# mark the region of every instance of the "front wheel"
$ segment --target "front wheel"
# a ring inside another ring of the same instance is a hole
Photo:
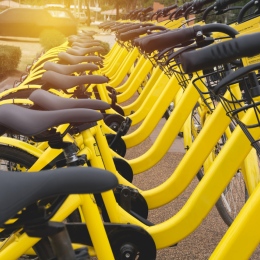
[[[215,204],[219,214],[225,223],[230,226],[237,215],[246,202],[248,198],[248,194],[242,172],[239,168],[236,173],[218,200]],[[202,129],[202,122],[204,121],[201,117],[200,108],[197,103],[192,112],[191,123],[191,132],[192,140],[194,141],[196,137]],[[221,150],[227,140],[225,132],[221,137],[218,142],[215,146],[212,152],[212,156],[215,158]],[[200,180],[204,177],[204,170],[203,166],[197,174],[197,178]],[[229,127],[231,132],[234,131],[235,126],[231,123]]]

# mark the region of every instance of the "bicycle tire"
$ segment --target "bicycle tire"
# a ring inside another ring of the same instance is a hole
[[[245,182],[243,178],[243,174],[238,170],[218,200],[215,205],[218,212],[220,216],[226,225],[230,226],[239,212],[246,202],[248,198],[248,192],[246,188]],[[191,124],[192,124],[191,129],[192,129],[191,134],[195,140],[196,136],[202,128],[200,124],[200,119],[196,110],[200,104],[196,104],[192,111]],[[215,146],[214,152],[216,156],[227,139],[224,133],[220,139],[223,144],[219,144]],[[203,178],[204,174],[203,166],[197,174],[197,177],[199,181]],[[235,126],[231,124],[229,125],[231,132],[234,130]]]
[[[10,146],[2,145],[0,145],[0,164],[1,170],[12,171],[24,171],[32,166],[33,164],[37,159],[36,157],[18,148]],[[3,161],[7,161],[5,165]]]

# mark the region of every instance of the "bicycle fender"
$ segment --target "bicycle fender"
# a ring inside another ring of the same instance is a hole
[[[8,146],[12,146],[20,149],[25,151],[38,158],[39,157],[42,155],[43,151],[34,146],[19,140],[13,138],[1,136],[0,139],[0,144],[6,145]]]

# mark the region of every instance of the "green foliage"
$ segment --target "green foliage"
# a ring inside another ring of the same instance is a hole
[[[21,51],[20,47],[4,45],[0,45],[0,76],[2,76],[6,73],[11,71],[17,69],[19,63],[21,58]]]
[[[62,44],[66,41],[66,38],[64,34],[63,34],[59,31],[55,29],[45,29],[40,35],[40,43],[44,49],[46,51],[54,47],[56,47]]]

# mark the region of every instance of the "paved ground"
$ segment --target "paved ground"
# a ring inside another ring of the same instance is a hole
[[[214,249],[227,229],[227,228],[214,207],[210,213],[193,233],[181,241],[177,246],[161,250],[158,251],[157,259],[162,260],[178,259],[183,260],[197,259],[204,260],[208,259]],[[147,190],[157,186],[163,182],[172,174],[182,158],[184,154],[184,151],[182,143],[182,138],[178,137],[164,158],[155,166],[151,169],[134,177],[134,184],[144,190]],[[185,203],[196,186],[198,182],[195,178],[193,181],[184,193],[172,202],[158,209],[152,210],[149,213],[149,220],[157,224],[163,222],[172,217],[175,216]],[[133,148],[127,150],[126,158],[130,159],[135,158],[145,153],[152,145],[156,137],[162,128],[164,123],[163,118],[150,137],[141,144]],[[19,74],[18,73],[0,83],[0,89],[4,89],[10,87]],[[27,43],[23,47],[24,49],[32,51],[32,46],[34,46],[34,56],[40,50],[38,43]],[[109,35],[99,35],[98,38],[112,42],[113,36]],[[260,259],[260,255],[258,251],[251,259]],[[138,126],[130,128],[133,132]],[[0,44],[4,42],[8,43],[0,39]],[[25,51],[23,55],[27,55]]]

